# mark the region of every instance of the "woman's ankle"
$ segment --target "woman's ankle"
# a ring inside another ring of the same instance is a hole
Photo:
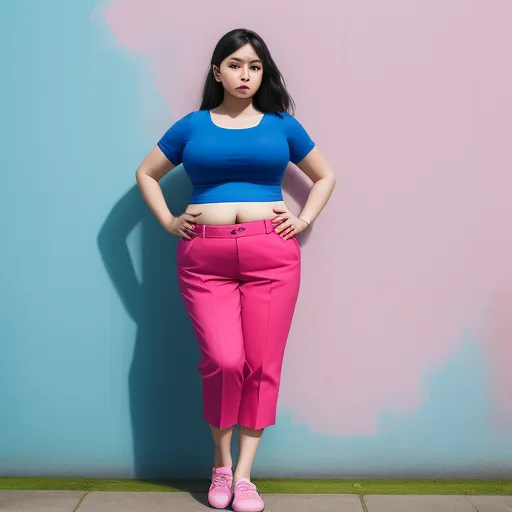
[[[250,474],[238,472],[237,474],[236,469],[233,475],[233,485],[240,479],[244,478],[251,481]]]
[[[221,467],[232,467],[232,459],[228,458],[224,458],[220,457],[217,453],[215,453],[214,460],[214,465],[213,463],[214,468]]]

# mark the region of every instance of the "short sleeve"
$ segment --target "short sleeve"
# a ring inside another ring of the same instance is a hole
[[[311,138],[300,122],[293,116],[285,112],[284,115],[286,137],[288,142],[290,153],[290,161],[296,164],[300,162],[313,148],[315,146],[315,142]]]
[[[157,145],[172,164],[176,166],[180,165],[183,160],[183,150],[189,138],[190,113],[175,122],[165,133],[157,143]]]

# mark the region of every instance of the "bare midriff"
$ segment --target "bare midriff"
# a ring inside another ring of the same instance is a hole
[[[229,225],[266,219],[270,219],[277,215],[273,210],[274,206],[280,209],[285,208],[288,212],[289,210],[284,201],[274,201],[270,202],[241,202],[221,203],[189,204],[186,210],[187,213],[202,213],[196,219],[196,224]]]

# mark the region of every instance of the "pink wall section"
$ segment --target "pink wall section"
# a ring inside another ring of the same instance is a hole
[[[104,17],[122,51],[146,57],[154,85],[168,108],[168,122],[198,108],[203,81],[214,45],[224,32],[239,27],[252,28],[266,40],[297,105],[296,115],[328,159],[339,178],[333,197],[308,235],[300,240],[303,250],[303,284],[284,364],[279,406],[291,411],[295,423],[304,423],[313,432],[336,435],[369,435],[377,433],[379,412],[386,409],[411,414],[428,400],[423,377],[442,368],[458,351],[464,328],[481,342],[492,390],[490,423],[497,429],[512,430],[512,233],[512,184],[510,142],[512,73],[507,65],[512,38],[508,23],[512,16],[512,3],[504,1],[411,2],[407,0],[290,2],[261,0],[255,3],[116,0],[94,14]],[[291,165],[284,184],[287,203],[297,213],[304,193],[294,179],[297,169]],[[158,127],[154,133],[155,141],[165,127]]]

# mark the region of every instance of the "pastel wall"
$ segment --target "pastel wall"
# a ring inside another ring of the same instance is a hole
[[[254,467],[254,476],[504,476],[512,470],[512,232],[508,224],[512,214],[509,140],[512,76],[507,66],[512,5],[504,0],[431,2],[357,0],[236,4],[223,0],[202,3],[129,0],[72,2],[24,0],[1,5],[2,93],[0,324],[0,475],[151,476],[206,476],[211,467],[213,445],[202,415],[198,349],[175,282],[175,238],[165,233],[146,207],[135,184],[135,168],[172,121],[199,107],[201,88],[213,47],[222,34],[235,27],[252,28],[265,38],[296,102],[296,114],[333,167],[339,180],[330,202],[308,234],[300,238],[303,254],[302,288],[285,357],[277,425],[266,430]],[[184,211],[192,189],[181,166],[162,180],[165,195],[173,214]],[[296,213],[305,200],[309,183],[291,163],[283,183],[287,203]]]

